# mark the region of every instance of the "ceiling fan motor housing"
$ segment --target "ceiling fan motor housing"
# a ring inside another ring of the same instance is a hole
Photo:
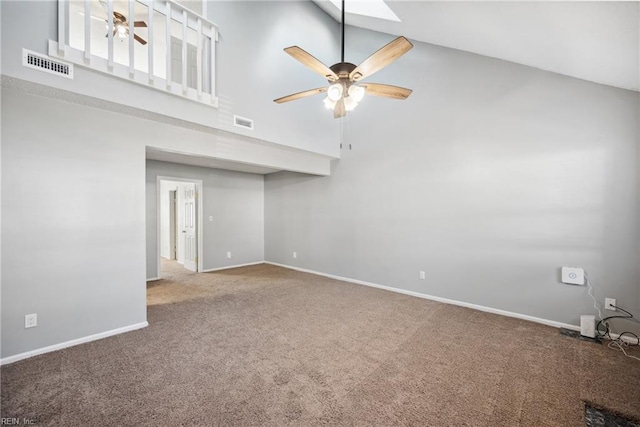
[[[357,66],[354,64],[347,62],[341,62],[333,65],[329,68],[341,79],[349,79],[350,74]]]
[[[351,74],[357,67],[356,65],[351,63],[346,62],[342,62],[333,65],[329,68],[341,79],[347,79],[351,81],[356,81],[362,78],[364,76],[359,72],[354,73],[353,76],[349,77]]]
[[[341,62],[333,65],[329,67],[338,77],[337,81],[334,76],[326,77],[329,83],[335,84],[339,84],[342,86],[341,97],[343,92],[347,97],[348,89],[353,83],[350,77],[352,71],[358,67],[355,64],[347,62]]]

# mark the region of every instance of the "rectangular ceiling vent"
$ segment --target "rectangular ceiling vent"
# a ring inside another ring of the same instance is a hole
[[[235,115],[234,116],[234,125],[240,127],[251,130],[253,130],[254,126],[254,124],[253,120]]]
[[[73,65],[53,60],[45,55],[39,54],[23,48],[23,66],[64,77],[71,79],[73,79]]]

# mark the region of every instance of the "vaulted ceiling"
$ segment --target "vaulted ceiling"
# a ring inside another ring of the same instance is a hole
[[[386,1],[389,6],[403,22],[396,22],[347,13],[346,24],[396,35],[404,35],[410,39],[484,55],[611,86],[638,91],[640,87],[640,3],[599,1],[575,2],[534,1],[524,2],[509,1],[497,2],[471,1],[395,1]],[[336,19],[340,19],[339,10],[328,0],[313,0],[324,10]],[[346,12],[355,1],[346,0]]]

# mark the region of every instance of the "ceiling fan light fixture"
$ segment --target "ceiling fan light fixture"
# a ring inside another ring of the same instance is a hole
[[[353,99],[356,103],[361,101],[364,97],[365,91],[364,87],[354,84],[353,84],[348,88],[348,93],[349,97]]]
[[[326,97],[323,102],[326,108],[330,110],[333,110],[336,104],[336,101],[331,100],[329,97]]]
[[[117,23],[116,26],[117,32],[119,37],[121,38],[125,38],[127,35],[127,28],[121,23]]]
[[[330,86],[327,91],[327,95],[329,99],[335,102],[339,100],[342,96],[344,91],[343,88],[342,84],[338,83],[337,83]]]
[[[357,107],[358,103],[355,99],[350,96],[348,96],[344,98],[344,102],[345,110],[347,111],[351,111],[355,109]]]

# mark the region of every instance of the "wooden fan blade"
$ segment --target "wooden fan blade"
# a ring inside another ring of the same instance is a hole
[[[114,10],[113,13],[114,23],[120,23],[124,25],[128,26],[128,24],[125,16],[122,14]]]
[[[328,80],[332,82],[338,80],[338,76],[328,67],[316,58],[304,50],[297,46],[292,46],[284,49],[284,51],[290,55],[295,59],[313,71],[321,75]]]
[[[329,89],[326,87],[318,88],[305,91],[293,94],[273,100],[277,103],[282,103],[291,101],[325,92]]]
[[[142,27],[146,28],[147,26],[146,22],[144,21],[134,21],[134,27]]]
[[[360,80],[373,74],[396,60],[412,48],[414,46],[404,37],[400,36],[377,51],[368,58],[352,71],[349,76],[350,80],[355,81]]]
[[[334,108],[334,118],[340,118],[346,116],[346,110],[344,100],[344,98],[341,98],[336,104]]]
[[[147,43],[148,42],[139,36],[135,34],[134,35],[134,39],[138,42],[143,45],[146,45]]]
[[[410,89],[384,84],[366,83],[359,85],[365,88],[367,94],[377,96],[390,98],[403,100],[408,98],[411,94],[412,90]]]

